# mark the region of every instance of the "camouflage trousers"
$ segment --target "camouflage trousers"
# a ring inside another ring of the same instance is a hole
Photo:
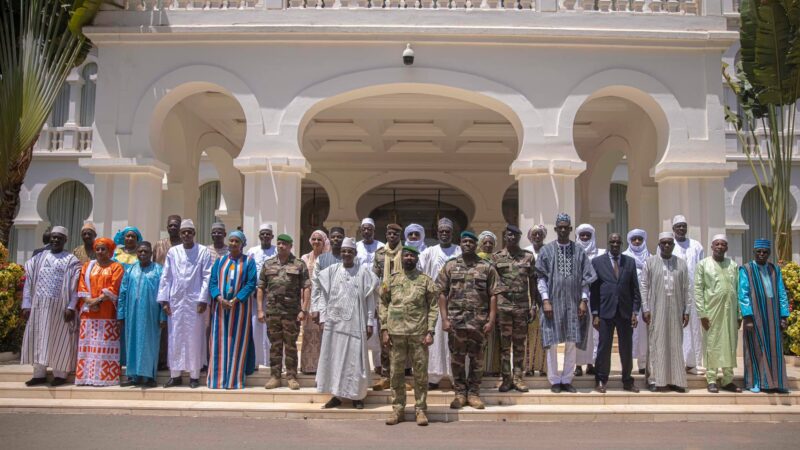
[[[501,373],[504,377],[511,376],[512,372],[512,347],[513,349],[513,371],[515,376],[522,376],[525,352],[525,344],[528,332],[528,328],[529,310],[527,306],[519,306],[515,305],[514,308],[498,310],[497,315],[497,325],[499,329],[500,337]]]
[[[480,386],[484,370],[484,354],[485,336],[481,330],[469,329],[455,329],[449,333],[449,339],[448,344],[451,355],[451,367],[455,394],[466,396],[470,394],[479,395]],[[469,374],[467,377],[466,359],[468,355],[470,366]]]
[[[427,410],[428,368],[428,347],[423,344],[424,335],[391,335],[391,376],[390,383],[392,394],[392,403],[394,411],[402,413],[406,405],[405,372],[406,362],[410,356],[413,369],[415,404],[415,410]]]
[[[296,319],[296,315],[290,314],[285,315],[267,315],[266,317],[268,338],[271,344],[269,357],[271,374],[280,378],[282,369],[285,349],[285,360],[287,377],[292,378],[296,377],[298,365],[298,356],[297,341],[299,336],[300,324]]]

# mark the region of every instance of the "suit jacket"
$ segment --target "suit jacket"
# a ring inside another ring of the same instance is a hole
[[[590,304],[592,315],[607,319],[613,319],[619,311],[623,317],[630,317],[635,313],[639,313],[641,305],[641,299],[635,262],[631,257],[621,254],[619,256],[619,278],[615,277],[611,259],[609,255],[605,254],[592,259],[592,264],[597,275],[596,281],[592,283],[590,290]]]

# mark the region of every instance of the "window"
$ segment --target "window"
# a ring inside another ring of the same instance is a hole
[[[47,202],[47,218],[52,226],[64,226],[69,230],[69,234],[66,248],[71,249],[81,244],[80,231],[84,222],[91,214],[93,203],[90,191],[79,181],[67,181],[58,186],[49,196]]]
[[[92,127],[94,120],[95,97],[96,89],[95,75],[97,74],[97,65],[94,63],[88,63],[83,69],[82,73],[83,85],[81,95],[81,113],[79,123],[81,127]]]
[[[211,238],[210,234],[212,224],[220,220],[215,216],[215,212],[219,207],[221,196],[221,187],[219,181],[214,181],[203,184],[200,188],[200,196],[198,200],[198,217],[196,241],[207,246],[211,244]]]
[[[614,217],[608,224],[607,229],[608,234],[615,233],[619,233],[623,238],[627,236],[628,228],[628,205],[626,197],[627,195],[627,186],[620,183],[610,183],[610,203],[611,211]]]

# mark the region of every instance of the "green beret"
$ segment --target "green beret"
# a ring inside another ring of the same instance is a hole
[[[278,241],[282,241],[291,244],[293,243],[293,240],[291,236],[287,234],[279,234],[277,238]]]
[[[413,253],[417,255],[420,253],[418,249],[412,246],[406,245],[405,244],[402,248],[403,251],[407,251]]]
[[[460,235],[460,236],[462,239],[466,237],[466,238],[470,238],[476,241],[478,240],[478,239],[477,235],[473,232],[468,230],[464,230]]]

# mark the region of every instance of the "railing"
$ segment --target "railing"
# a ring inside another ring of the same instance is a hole
[[[34,148],[34,152],[42,154],[49,154],[71,152],[83,152],[90,153],[92,149],[92,127],[78,127],[74,126],[56,127],[52,127],[45,125],[42,130],[39,138]]]

